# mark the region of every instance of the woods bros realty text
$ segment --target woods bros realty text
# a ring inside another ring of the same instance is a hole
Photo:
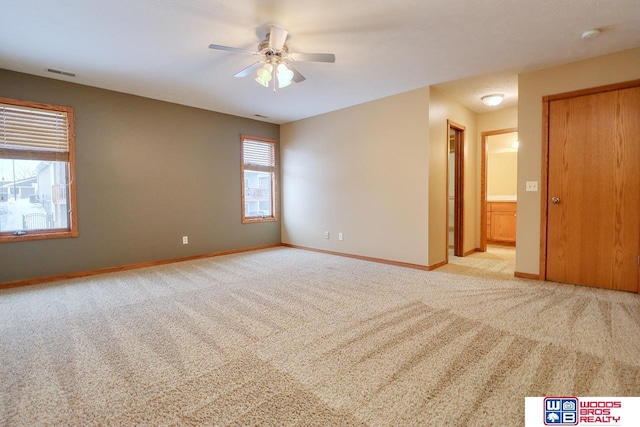
[[[613,409],[617,409],[622,408],[622,401],[579,401],[579,423],[619,423],[622,417],[613,415]]]

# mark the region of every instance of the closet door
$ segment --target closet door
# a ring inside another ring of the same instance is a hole
[[[547,280],[638,292],[640,243],[640,86],[549,101],[548,142],[547,241],[546,274]]]

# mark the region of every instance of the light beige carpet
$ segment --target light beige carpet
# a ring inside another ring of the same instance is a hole
[[[466,257],[457,257],[453,256],[453,250],[450,250],[449,257],[449,264],[438,269],[437,272],[445,272],[462,275],[468,275],[476,277],[510,280],[514,279],[515,265],[515,247],[495,245],[489,245],[486,252],[478,252]]]
[[[0,295],[0,425],[17,426],[50,425],[292,425],[451,426],[523,425],[524,396],[561,395],[598,396],[640,396],[640,298],[634,294],[516,279],[499,271],[478,278],[473,263],[484,254],[464,259],[467,265],[451,265],[432,273],[287,248],[266,250],[3,291]]]

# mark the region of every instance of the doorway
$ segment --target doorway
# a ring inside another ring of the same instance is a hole
[[[543,136],[543,167],[541,241],[541,277],[547,280],[635,292],[639,292],[640,258],[640,222],[638,215],[640,208],[640,142],[640,123],[637,119],[637,113],[640,109],[640,80],[616,85],[545,97],[543,101],[543,122],[547,126]]]
[[[480,189],[481,211],[480,252],[487,252],[487,242],[515,245],[515,235],[517,192],[517,127],[497,130],[482,132],[481,172]],[[490,163],[493,167],[490,174]]]
[[[448,157],[447,162],[447,194],[448,198],[447,203],[447,263],[449,258],[449,248],[453,248],[453,255],[459,257],[464,257],[464,251],[463,245],[464,239],[464,153],[465,127],[450,120],[447,121],[448,148],[447,153]]]

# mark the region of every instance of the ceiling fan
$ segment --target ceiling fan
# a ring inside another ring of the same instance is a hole
[[[326,53],[290,53],[286,41],[288,31],[280,26],[270,25],[270,30],[265,39],[260,42],[256,51],[213,44],[208,47],[212,49],[261,56],[260,60],[236,73],[234,77],[240,78],[245,77],[255,72],[257,76],[256,81],[267,88],[271,85],[274,92],[279,88],[283,88],[290,85],[292,81],[296,83],[303,82],[305,78],[291,63],[296,61],[335,63],[335,55]]]

